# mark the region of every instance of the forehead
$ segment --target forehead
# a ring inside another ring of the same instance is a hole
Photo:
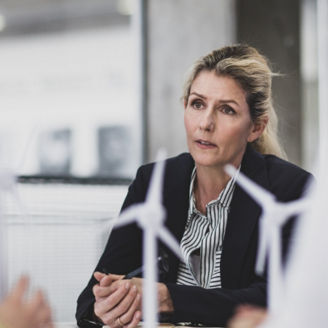
[[[191,86],[190,93],[194,93],[193,92],[201,94],[205,96],[218,97],[225,97],[242,100],[246,101],[246,92],[242,88],[238,82],[231,77],[224,75],[218,75],[213,71],[201,71],[194,80]]]

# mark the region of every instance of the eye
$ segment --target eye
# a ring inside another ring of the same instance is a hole
[[[201,100],[197,99],[195,101],[194,99],[191,103],[191,106],[195,109],[199,110],[203,108],[204,106],[203,102]]]
[[[232,107],[228,105],[225,105],[221,107],[221,111],[225,114],[229,115],[233,115],[237,113],[236,112]]]

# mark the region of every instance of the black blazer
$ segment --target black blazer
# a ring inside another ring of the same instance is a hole
[[[170,292],[175,310],[172,320],[176,322],[196,322],[211,325],[225,325],[237,305],[246,303],[266,306],[266,281],[264,277],[257,276],[254,271],[257,250],[258,236],[258,221],[261,211],[260,207],[237,185],[234,192],[231,204],[223,246],[221,262],[221,276],[222,288],[212,289],[206,289],[199,287],[176,285],[179,260],[164,246],[159,243],[159,248],[168,254],[169,270],[162,280],[167,286]],[[247,147],[241,166],[241,171],[257,183],[275,195],[277,199],[284,202],[296,199],[300,197],[310,174],[297,166],[271,155],[262,155],[254,151],[251,147]],[[165,173],[163,202],[167,212],[166,225],[179,242],[182,238],[186,224],[189,202],[189,189],[192,170],[195,164],[189,153],[185,153],[167,160]],[[113,230],[103,253],[95,270],[101,271],[105,268],[109,273],[125,274],[142,265],[142,232],[136,224],[131,224],[122,228]],[[132,204],[144,201],[153,168],[153,163],[140,167],[135,179],[131,185],[122,207],[122,210]],[[87,286],[78,298],[76,317],[78,321],[84,317],[89,317],[93,310],[94,298],[92,292],[92,287],[97,281],[92,277]],[[287,246],[291,231],[292,221],[283,228],[283,250],[286,255]]]

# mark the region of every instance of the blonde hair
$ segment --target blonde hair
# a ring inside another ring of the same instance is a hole
[[[256,140],[251,143],[253,148],[263,154],[272,154],[286,159],[286,155],[278,140],[277,132],[278,124],[277,116],[272,103],[272,93],[271,89],[272,83],[272,77],[277,74],[273,73],[270,68],[268,60],[253,47],[243,44],[236,45],[224,47],[213,51],[209,54],[201,58],[192,66],[191,71],[184,85],[183,99],[186,104],[190,94],[190,90],[193,82],[200,72],[204,70],[211,71],[215,71],[217,75],[228,76],[236,80],[246,93],[246,100],[250,110],[251,117],[254,123],[259,122],[264,119],[268,120],[267,124],[261,136]]]

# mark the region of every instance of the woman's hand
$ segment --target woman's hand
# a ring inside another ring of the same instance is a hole
[[[51,311],[42,292],[38,291],[33,294],[31,298],[25,299],[24,295],[28,287],[28,277],[22,277],[18,282],[13,289],[3,301],[0,305],[0,321],[5,327],[12,328],[53,328],[51,317]]]
[[[113,328],[123,327],[132,328],[136,327],[141,319],[141,303],[142,279],[136,278],[129,280],[122,280],[123,276],[111,274],[107,275],[99,272],[95,272],[94,277],[98,280],[99,284],[97,284],[93,287],[93,291],[96,301],[94,307],[95,315],[105,324]]]
[[[167,287],[164,283],[159,283],[157,284],[158,288],[158,294],[159,312],[168,313],[170,313],[174,311],[173,303],[171,297],[171,296]]]
[[[228,326],[228,328],[253,328],[257,327],[265,320],[267,316],[267,312],[265,309],[248,305],[243,305],[245,306],[240,306],[237,310],[237,311],[233,318],[229,321]]]

